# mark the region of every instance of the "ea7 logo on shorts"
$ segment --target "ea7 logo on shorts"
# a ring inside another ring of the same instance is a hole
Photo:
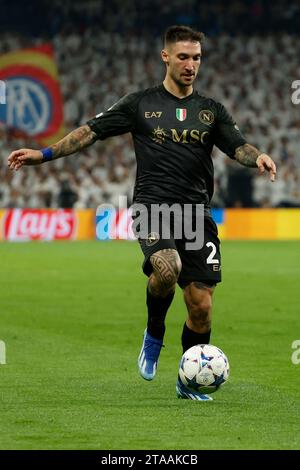
[[[199,114],[199,120],[204,124],[209,125],[213,123],[214,121],[214,114],[209,110],[201,110]]]
[[[160,238],[160,235],[156,232],[150,232],[152,233],[148,234],[146,241],[146,245],[149,246],[151,246],[158,242]]]
[[[217,272],[221,271],[221,266],[217,264],[213,264],[212,266],[212,270],[215,272]]]
[[[162,111],[158,111],[154,112],[156,111],[150,112],[151,111],[146,111],[145,114],[145,118],[160,118],[162,114]]]

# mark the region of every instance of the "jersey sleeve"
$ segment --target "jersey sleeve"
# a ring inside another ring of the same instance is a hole
[[[115,104],[105,112],[98,114],[87,122],[87,124],[96,135],[98,139],[103,140],[109,137],[123,134],[134,131],[136,123],[136,117],[138,104],[141,97],[141,91],[136,93],[128,94],[122,98]]]
[[[230,157],[234,159],[234,155],[236,148],[246,143],[246,141],[235,122],[224,106],[217,102],[217,116],[215,140],[215,144],[219,149]]]

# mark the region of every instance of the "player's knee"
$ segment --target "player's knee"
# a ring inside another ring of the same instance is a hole
[[[210,316],[212,304],[210,298],[206,298],[204,299],[198,300],[197,302],[190,304],[189,313],[190,313],[190,317],[199,323],[208,323],[210,320]]]
[[[152,255],[150,259],[153,267],[154,273],[156,275],[157,281],[160,285],[162,289],[167,290],[173,289],[175,286],[182,268],[181,261],[178,252],[174,249],[165,249],[157,252]]]

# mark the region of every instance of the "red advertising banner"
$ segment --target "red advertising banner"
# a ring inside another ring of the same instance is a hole
[[[3,239],[11,241],[47,240],[59,240],[74,239],[76,234],[77,221],[75,212],[70,209],[51,210],[31,209],[11,209],[6,211],[6,214],[3,221]]]
[[[66,209],[0,209],[0,240],[17,241],[26,241],[39,240],[43,241],[62,240],[102,240],[116,239],[135,240],[132,230],[131,212],[127,210],[107,210],[102,213],[98,213],[93,209],[82,209],[78,210]],[[300,240],[300,209],[227,209],[220,213],[213,212],[214,219],[218,225],[219,237],[224,240]]]

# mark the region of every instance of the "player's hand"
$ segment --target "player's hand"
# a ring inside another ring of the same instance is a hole
[[[21,149],[14,151],[9,155],[8,160],[8,167],[12,170],[16,170],[20,169],[23,165],[37,165],[42,163],[43,161],[43,155],[41,151],[40,150],[26,149]]]
[[[256,161],[257,166],[262,174],[266,169],[270,174],[270,179],[272,182],[275,181],[276,173],[276,166],[274,162],[268,155],[263,153],[264,154],[259,155]]]

